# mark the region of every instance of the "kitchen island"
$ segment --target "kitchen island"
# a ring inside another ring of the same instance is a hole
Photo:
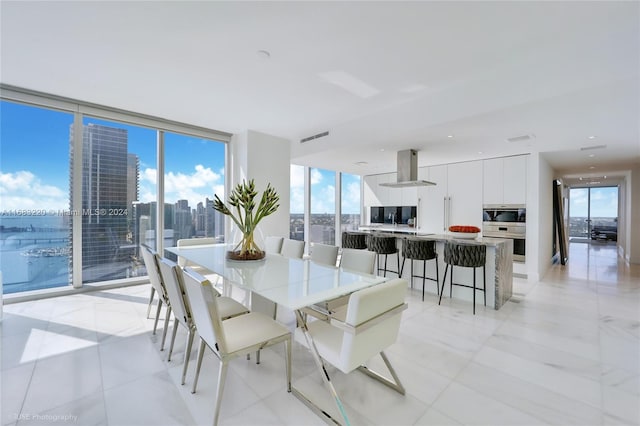
[[[445,266],[443,256],[445,242],[449,240],[457,241],[468,244],[478,244],[487,246],[485,267],[486,275],[486,286],[487,306],[491,306],[497,310],[512,296],[513,288],[513,241],[508,239],[481,237],[473,239],[462,239],[446,234],[422,234],[417,232],[411,227],[399,225],[395,226],[361,226],[358,232],[395,237],[400,255],[400,262],[402,262],[402,243],[405,238],[436,240],[436,250],[438,254],[439,286],[442,290]],[[473,277],[473,269],[456,267],[454,281],[464,283],[472,283]],[[473,301],[473,291],[467,288],[454,286],[452,297],[464,300]],[[427,260],[427,277],[435,277],[435,263]],[[403,277],[410,281],[410,267],[408,258],[403,273]],[[482,286],[482,274],[481,269],[476,269],[477,286]],[[426,285],[425,291],[436,295],[435,285],[429,285],[429,280]],[[444,286],[446,290],[443,300],[449,295],[448,285],[449,277]],[[421,272],[422,267],[418,264],[414,266],[414,273]],[[389,262],[395,261],[395,256],[389,256]],[[480,293],[476,296],[482,297]],[[422,280],[417,279],[416,283]]]

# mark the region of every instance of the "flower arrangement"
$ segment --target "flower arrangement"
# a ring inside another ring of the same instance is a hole
[[[216,194],[215,196],[213,208],[225,215],[229,216],[238,227],[242,234],[242,240],[235,246],[233,250],[227,253],[228,258],[236,260],[258,260],[264,258],[265,252],[260,249],[254,240],[254,232],[259,222],[265,217],[273,213],[278,209],[279,196],[276,191],[269,183],[263,192],[259,203],[256,207],[256,197],[258,193],[255,188],[255,183],[253,179],[237,184],[231,193],[228,199],[228,207]]]

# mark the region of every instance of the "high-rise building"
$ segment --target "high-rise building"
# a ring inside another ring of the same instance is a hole
[[[176,240],[184,238],[191,238],[194,234],[193,220],[192,219],[191,210],[188,203],[188,200],[178,200],[175,204],[175,222],[173,228],[176,235],[175,236]]]
[[[132,199],[137,197],[138,178],[137,171],[129,177],[131,161],[137,164],[137,160],[130,159],[127,151],[128,147],[127,130],[95,124],[83,125],[82,162],[82,210],[74,213],[72,220],[82,220],[82,248],[83,282],[91,282],[105,279],[122,278],[127,276],[127,256],[131,256],[134,246],[128,239],[131,235],[128,226],[128,216]],[[73,146],[73,126],[70,126],[70,159],[72,166],[76,160]],[[73,191],[70,190],[71,209],[74,204]],[[117,263],[122,261],[123,267],[118,269]]]

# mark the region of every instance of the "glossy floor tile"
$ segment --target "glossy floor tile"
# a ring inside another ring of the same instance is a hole
[[[513,299],[498,311],[478,305],[475,317],[468,302],[444,299],[440,307],[435,296],[427,295],[423,303],[418,288],[409,292],[398,341],[386,351],[407,391],[404,397],[358,372],[347,375],[327,366],[352,425],[640,425],[640,267],[620,262],[614,245],[571,243],[569,264],[555,265],[539,283],[515,278]],[[210,353],[206,353],[196,394],[191,394],[197,344],[189,355],[190,363],[186,385],[180,385],[187,334],[180,328],[171,362],[167,361],[169,342],[159,351],[163,320],[156,335],[152,335],[153,319],[145,318],[149,289],[147,285],[6,305],[1,329],[1,425],[211,425],[219,361]],[[231,361],[220,416],[220,425],[322,425],[323,421],[286,390],[283,348],[279,345],[263,351],[261,365],[242,357]],[[293,384],[331,413],[338,414],[306,348],[295,342],[293,350]],[[386,372],[379,356],[370,361],[371,368]],[[292,316],[279,312],[288,323]]]

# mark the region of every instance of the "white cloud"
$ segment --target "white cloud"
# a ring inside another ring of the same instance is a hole
[[[360,214],[360,183],[352,182],[342,186],[343,196],[341,199],[342,203],[342,209],[343,213],[348,214]]]
[[[290,167],[290,184],[291,188],[295,188],[304,187],[304,166],[300,166],[291,164]]]
[[[311,168],[311,185],[314,185],[322,182],[323,178],[323,176],[320,170]]]
[[[69,194],[68,189],[62,189],[52,185],[44,184],[38,176],[29,171],[20,171],[13,173],[0,173],[0,191],[2,198],[0,205],[0,210],[29,209],[66,210],[69,208]]]

